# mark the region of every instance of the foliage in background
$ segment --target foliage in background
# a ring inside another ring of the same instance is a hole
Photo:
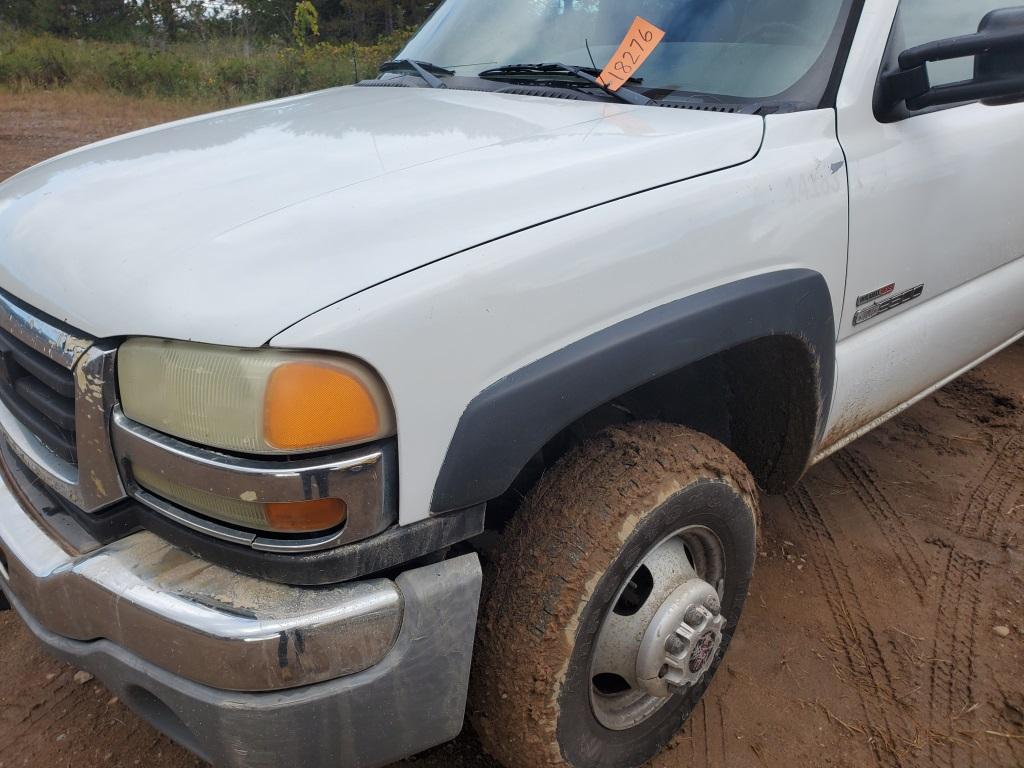
[[[292,32],[293,39],[297,47],[305,48],[310,38],[319,37],[319,18],[316,8],[310,0],[302,0],[295,5]]]
[[[290,41],[299,12],[308,21],[311,8],[317,20],[321,40],[336,43],[353,41],[372,45],[378,38],[421,24],[440,0],[0,0],[0,29],[5,25],[20,33],[43,34],[66,38],[127,42],[170,43],[181,41],[202,41],[226,37],[250,42]]]
[[[195,99],[230,104],[277,97],[344,84],[375,75],[378,64],[394,56],[410,36],[410,29],[425,19],[439,0],[0,0],[0,86],[17,89],[70,87],[90,91],[111,90],[130,95]]]
[[[402,30],[379,38],[371,44],[343,44],[321,43],[290,48],[273,42],[256,44],[232,39],[147,45],[61,39],[57,37],[19,34],[0,34],[0,84],[15,90],[68,87],[88,91],[110,90],[133,96],[193,99],[229,105],[274,98],[355,82],[375,75],[379,64],[393,57],[411,36],[411,30]]]

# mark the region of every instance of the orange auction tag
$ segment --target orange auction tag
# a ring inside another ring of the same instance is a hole
[[[598,78],[606,87],[613,91],[621,87],[645,61],[665,36],[665,32],[644,19],[638,16],[634,20],[625,38]]]

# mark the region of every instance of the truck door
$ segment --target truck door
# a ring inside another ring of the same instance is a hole
[[[837,353],[838,376],[833,419],[823,444],[833,443],[914,400],[1019,336],[1024,326],[1024,215],[1020,199],[1024,178],[1024,103],[989,107],[977,100],[916,111],[879,113],[880,70],[897,67],[898,54],[913,46],[974,32],[998,0],[867,0],[837,99],[837,131],[847,159],[850,194],[850,235],[848,276]],[[954,83],[974,77],[974,57],[926,64],[932,85]]]

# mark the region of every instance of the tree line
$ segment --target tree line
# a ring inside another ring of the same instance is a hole
[[[421,23],[440,0],[0,0],[0,25],[27,32],[68,38],[119,41],[137,40],[156,41],[202,40],[218,37],[235,37],[254,40],[279,40],[289,42],[297,38],[331,42],[355,41],[365,43]]]

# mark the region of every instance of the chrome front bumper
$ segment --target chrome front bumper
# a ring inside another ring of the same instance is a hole
[[[190,556],[148,533],[138,533],[78,557],[65,551],[20,506],[6,485],[0,483],[0,590],[37,638],[57,656],[91,673],[146,720],[203,759],[226,768],[275,768],[284,764],[316,768],[376,768],[454,738],[463,726],[482,571],[476,555],[467,555],[405,571],[392,580],[377,579],[327,588],[289,587],[238,575]]]
[[[294,765],[306,768],[378,768],[456,737],[463,725],[481,576],[476,555],[466,555],[399,574],[395,582],[406,604],[400,636],[383,661],[361,672],[313,685],[274,692],[254,693],[223,691],[189,681],[141,659],[108,640],[85,642],[66,639],[43,628],[12,595],[11,602],[32,632],[55,655],[96,676],[115,695],[161,731],[218,768],[277,768]]]
[[[382,578],[317,589],[293,587],[254,579],[210,564],[175,548],[149,532],[141,532],[77,557],[65,551],[21,507],[8,487],[0,488],[0,583],[45,629],[67,638],[84,641],[106,638],[146,661],[190,680],[224,690],[267,691],[306,685],[347,675],[368,668],[385,657],[398,635],[403,616],[403,597],[394,582]]]

